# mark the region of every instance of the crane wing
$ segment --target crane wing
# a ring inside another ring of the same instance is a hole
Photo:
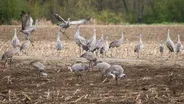
[[[24,30],[32,26],[33,22],[33,20],[31,16],[26,13],[27,12],[22,11],[21,15],[20,15],[22,19],[22,30]]]
[[[86,23],[88,21],[85,19],[80,19],[82,20],[74,21],[70,21],[70,24],[74,25],[78,25]]]
[[[62,22],[66,22],[64,23],[68,22],[64,20],[61,16],[56,13],[55,13],[52,11],[51,11],[56,18],[58,20]]]

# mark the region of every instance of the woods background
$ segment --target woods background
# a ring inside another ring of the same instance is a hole
[[[69,17],[73,20],[92,17],[98,24],[131,24],[142,23],[146,24],[159,23],[183,23],[184,21],[184,10],[183,6],[184,4],[184,0],[0,0],[0,24],[14,24],[13,20],[14,21],[20,22],[20,15],[22,10],[27,11],[28,11],[33,18],[33,19],[40,18],[38,19],[43,18],[47,20],[51,20],[54,24],[55,23],[57,22],[53,16],[51,14],[50,10],[52,10],[56,12],[61,15],[65,20]]]

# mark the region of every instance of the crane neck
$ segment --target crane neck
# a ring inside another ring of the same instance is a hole
[[[14,34],[14,38],[17,38],[17,35],[16,30],[15,28]]]
[[[140,40],[138,41],[142,42],[142,35],[140,35]]]
[[[57,40],[60,40],[60,33],[58,31],[58,35]]]
[[[170,40],[170,33],[168,29],[167,40]]]
[[[36,20],[35,23],[35,27],[38,27],[38,20]]]
[[[78,37],[80,33],[80,27],[78,25],[78,28],[75,34],[75,37]]]
[[[123,41],[124,37],[123,33],[122,32],[120,40]]]

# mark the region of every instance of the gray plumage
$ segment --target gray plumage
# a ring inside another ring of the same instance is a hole
[[[77,64],[73,64],[73,65],[68,67],[68,68],[70,71],[75,73],[76,75],[77,73],[77,81],[78,79],[78,78],[82,76],[82,73],[90,69],[89,68],[87,65],[86,65],[82,63],[75,63]]]
[[[93,64],[94,68],[95,69],[101,72],[105,73],[105,72],[111,65],[109,63],[101,61],[98,61]]]
[[[31,16],[27,13],[23,11],[22,11],[21,15],[22,21],[22,27],[21,32],[25,34],[26,34],[26,39],[30,39],[30,36],[32,32],[36,30],[38,24],[38,20],[36,18],[35,25],[33,25],[33,20]]]
[[[46,66],[42,64],[42,63],[37,60],[36,61],[32,61],[30,64],[31,66],[37,69],[38,73],[38,77],[40,77],[40,75],[47,76],[46,70]]]
[[[56,47],[57,51],[59,51],[63,48],[60,38],[60,32],[58,32],[58,35],[56,43]]]
[[[126,75],[124,73],[124,69],[119,65],[112,65],[106,70],[105,71],[104,75],[108,77],[108,76],[112,76],[114,80],[115,78],[116,81],[116,85],[117,83],[118,78],[120,78],[121,79],[126,77]]]
[[[170,37],[170,30],[168,28],[167,40],[166,41],[166,45],[170,52],[175,52],[175,47],[173,42]]]
[[[29,39],[25,40],[21,45],[20,48],[20,52],[21,52],[29,47],[30,43],[31,43]]]
[[[138,58],[139,58],[139,54],[140,52],[144,47],[144,45],[142,41],[142,34],[140,34],[139,37],[139,41],[137,45],[135,46],[134,51],[135,52],[138,54]]]
[[[95,49],[96,41],[96,29],[93,29],[93,33],[94,32],[92,37],[87,41],[87,44],[86,44],[89,49],[89,51],[91,51]]]
[[[5,60],[5,62],[4,66],[6,66],[6,65],[9,59],[10,61],[10,67],[11,65],[13,56],[16,54],[19,54],[20,51],[18,49],[14,48],[12,49],[11,49],[5,52],[4,53],[2,56],[1,60]]]
[[[64,29],[64,31],[61,31],[68,37],[66,38],[70,38],[65,34],[66,29],[70,27],[70,25],[80,25],[85,23],[90,20],[88,19],[83,19],[75,21],[70,21],[70,18],[67,19],[67,21],[62,18],[61,16],[56,13],[52,11],[51,11],[58,21],[62,22],[63,23],[57,25],[62,29]]]
[[[176,51],[177,53],[182,52],[183,48],[183,46],[180,40],[180,35],[178,35],[178,41],[176,45]]]
[[[118,40],[112,41],[109,46],[109,48],[120,47],[122,45],[124,37],[123,34],[123,33],[122,31],[121,38]]]
[[[108,36],[106,36],[105,44],[100,50],[100,54],[105,55],[103,54],[107,55],[106,54],[109,49]]]
[[[103,34],[102,34],[100,39],[96,41],[95,47],[92,52],[97,51],[99,51],[103,46],[104,37]]]
[[[12,40],[12,47],[15,48],[18,46],[19,46],[20,42],[18,38],[17,39],[17,35],[16,28],[14,30],[14,36]]]
[[[91,66],[93,71],[93,65],[91,65],[97,61],[97,59],[96,54],[95,56],[92,52],[88,52],[88,51],[84,53],[80,56],[83,58],[87,59],[89,62],[89,69]]]
[[[164,47],[163,42],[161,39],[159,50],[161,54],[162,55],[164,51]]]
[[[78,26],[78,28],[74,36],[74,40],[77,45],[79,46],[80,50],[80,56],[82,52],[82,50],[88,50],[88,46],[87,48],[86,45],[87,43],[85,38],[80,35],[80,26]]]

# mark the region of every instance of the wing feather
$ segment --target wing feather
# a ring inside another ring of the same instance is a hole
[[[85,19],[80,19],[82,20],[74,21],[70,21],[70,24],[74,25],[78,25],[86,23],[88,21]]]

